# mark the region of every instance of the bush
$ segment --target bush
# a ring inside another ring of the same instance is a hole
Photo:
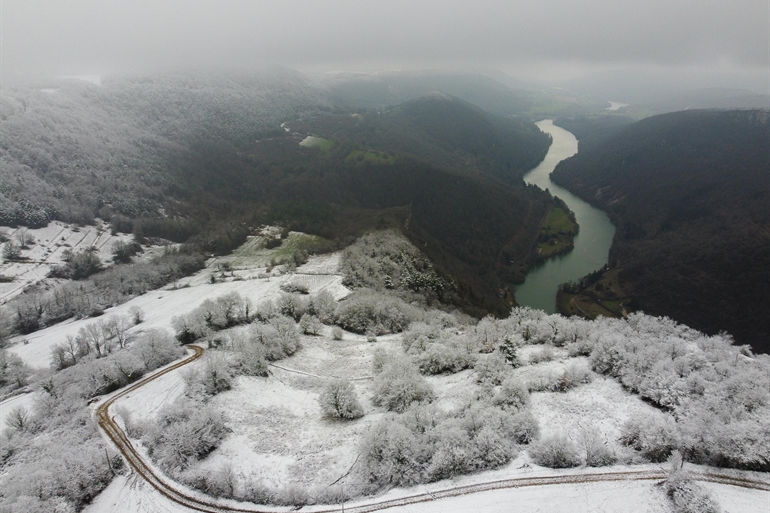
[[[300,319],[299,324],[300,328],[304,334],[309,335],[318,335],[323,329],[323,325],[320,321],[316,316],[305,313]]]
[[[328,383],[325,387],[319,398],[319,403],[324,415],[330,418],[341,419],[354,419],[362,417],[364,413],[363,409],[356,395],[355,391],[351,382],[343,380],[335,380]]]
[[[116,263],[129,263],[134,256],[141,251],[141,247],[136,241],[129,242],[121,241],[117,241],[113,244],[112,249],[113,261]]]
[[[531,354],[529,358],[529,362],[534,365],[542,362],[546,362],[551,361],[555,359],[555,352],[553,346],[547,345],[538,351]]]
[[[307,312],[318,317],[321,322],[325,324],[329,324],[333,322],[334,318],[334,312],[337,305],[331,293],[326,290],[322,290],[310,298],[307,307]]]
[[[264,356],[266,360],[271,361],[279,360],[291,355],[299,349],[301,341],[301,337],[294,321],[290,318],[282,316],[270,318],[267,323],[262,323],[258,322],[251,325],[251,336],[253,341],[262,345],[265,351]]]
[[[386,362],[381,371],[375,378],[373,386],[373,401],[375,405],[382,406],[391,411],[403,412],[414,402],[431,401],[435,396],[432,388],[419,373],[415,365],[405,358],[396,358]]]
[[[501,390],[493,397],[493,403],[499,406],[511,408],[515,410],[519,410],[524,408],[529,404],[530,396],[528,389],[519,379],[512,377],[508,377],[502,384]]]
[[[721,509],[708,492],[698,485],[689,473],[683,470],[675,470],[670,473],[668,478],[665,483],[665,489],[667,495],[673,504],[675,513],[720,513]]]
[[[540,435],[540,429],[538,421],[530,411],[527,410],[518,412],[511,417],[511,439],[518,444],[529,444],[539,439]]]
[[[73,254],[69,254],[66,258],[65,264],[54,266],[49,270],[49,275],[56,278],[60,278],[76,280],[82,280],[102,270],[102,265],[98,256],[90,249],[85,249],[81,251]]]
[[[278,287],[285,292],[291,294],[301,294],[305,295],[309,294],[309,290],[307,286],[295,283],[283,283]]]
[[[373,328],[377,335],[402,332],[413,322],[421,318],[422,312],[417,308],[410,305],[398,298],[370,291],[358,291],[338,304],[335,314],[336,321],[341,327],[359,334],[365,334],[368,328]]]
[[[427,374],[455,373],[467,368],[472,367],[475,361],[475,356],[449,345],[438,343],[431,343],[426,350],[415,357],[415,361],[421,372]]]
[[[295,320],[299,320],[306,310],[306,305],[303,298],[296,294],[282,293],[276,302],[276,308],[279,313],[284,316],[293,318]]]
[[[365,481],[373,485],[375,490],[383,487],[404,486],[410,486],[426,481],[425,468],[431,456],[432,451],[430,446],[426,443],[425,436],[415,433],[393,417],[387,417],[376,424],[362,440],[360,452],[362,463],[359,469]]]
[[[198,461],[213,451],[221,442],[227,432],[222,415],[212,407],[190,399],[183,397],[160,411],[157,419],[144,428],[145,434],[144,440],[147,446],[149,455],[166,471],[176,475],[188,468],[191,463]]]
[[[148,370],[156,369],[186,355],[186,351],[165,329],[149,329],[138,335],[130,347],[130,351],[137,355]]]
[[[384,487],[412,485],[451,477],[464,473],[498,467],[507,463],[516,455],[515,437],[517,428],[516,421],[506,412],[482,403],[475,403],[460,412],[446,413],[433,406],[421,404],[412,406],[400,416],[387,416],[375,425],[362,442],[360,471],[365,482],[370,484],[374,490]]]
[[[332,329],[332,338],[337,341],[339,341],[343,339],[343,335],[344,333],[342,329],[336,326]]]
[[[655,463],[664,462],[679,445],[679,435],[675,421],[670,415],[655,411],[651,411],[644,413],[639,413],[629,418],[622,427],[620,441],[638,451],[646,458]]]
[[[479,356],[475,364],[476,379],[478,383],[481,383],[487,386],[496,386],[502,384],[511,371],[509,366],[503,357],[498,353]]]
[[[578,448],[572,441],[563,434],[558,434],[541,440],[530,446],[529,452],[530,456],[535,463],[541,466],[552,468],[567,468],[580,466],[582,462]]]
[[[586,452],[586,466],[591,467],[600,467],[612,465],[618,460],[615,453],[601,433],[595,426],[582,428],[580,434],[580,439]]]

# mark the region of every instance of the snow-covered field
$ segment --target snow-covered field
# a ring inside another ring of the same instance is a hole
[[[281,275],[275,272],[267,277],[258,278],[267,274],[265,268],[248,266],[241,262],[241,267],[225,274],[216,271],[219,260],[208,262],[207,267],[194,275],[161,289],[147,293],[118,306],[105,311],[104,318],[113,315],[128,315],[131,308],[135,306],[143,309],[145,321],[131,330],[137,332],[150,328],[160,328],[171,329],[171,318],[190,312],[206,300],[234,292],[250,300],[256,305],[263,301],[276,298],[281,294],[280,285],[284,283],[295,283],[307,286],[311,295],[323,290],[329,291],[336,300],[350,293],[342,284],[342,276],[335,274],[320,274],[321,271],[336,270],[339,254],[316,256],[308,263],[298,268],[295,273]],[[29,365],[36,368],[44,368],[49,366],[52,346],[64,341],[68,335],[75,335],[83,326],[97,321],[97,319],[80,319],[67,321],[24,336],[17,337],[11,340],[12,345],[9,350],[17,354]],[[211,283],[212,273],[217,277],[216,283]]]
[[[14,279],[10,282],[0,282],[0,306],[17,295],[27,287],[38,283],[46,278],[51,266],[63,263],[64,251],[69,250],[75,253],[82,250],[93,248],[96,254],[104,264],[110,264],[112,256],[112,246],[117,241],[130,242],[133,236],[125,234],[112,235],[108,225],[101,223],[97,226],[87,226],[79,227],[57,221],[53,221],[43,228],[26,230],[34,238],[34,242],[28,249],[21,249],[21,256],[28,260],[16,262],[3,261],[0,267],[0,274]],[[25,228],[0,227],[0,231],[6,234],[14,243],[17,232]]]
[[[383,408],[371,405],[372,357],[377,348],[400,350],[401,335],[382,336],[372,343],[363,336],[346,332],[341,341],[333,341],[328,326],[320,337],[302,336],[302,350],[270,367],[269,378],[238,377],[232,390],[215,396],[211,403],[225,411],[231,432],[219,448],[198,465],[214,472],[227,462],[242,479],[260,481],[274,489],[297,482],[310,490],[323,489],[348,471],[355,462],[363,434],[386,413]],[[133,306],[143,309],[145,320],[134,331],[156,328],[171,329],[171,318],[192,311],[205,300],[235,292],[257,304],[281,296],[280,284],[293,283],[307,286],[311,295],[326,289],[338,300],[349,294],[337,272],[339,254],[316,256],[292,273],[266,272],[270,255],[253,239],[229,257],[212,260],[197,274],[108,310],[105,315],[126,315]],[[556,484],[487,491],[389,509],[398,512],[520,511],[525,512],[635,512],[670,511],[670,507],[660,486],[653,481],[616,481],[578,484]],[[532,392],[531,410],[539,422],[543,436],[563,432],[574,439],[583,427],[597,427],[612,445],[618,437],[621,424],[635,412],[652,408],[627,392],[615,381],[594,375],[593,381],[563,393]],[[90,513],[178,512],[190,511],[162,496],[133,472],[120,476],[85,510]],[[532,464],[525,450],[513,461],[500,469],[408,489],[394,489],[381,496],[364,500],[358,504],[510,478],[581,474],[586,469],[550,470]],[[138,389],[117,403],[132,413],[133,421],[150,421],[161,408],[183,394],[182,371],[174,371]],[[336,422],[323,418],[317,399],[327,380],[337,377],[351,378],[366,414],[356,421]],[[41,368],[49,366],[51,347],[95,319],[68,321],[26,336],[26,343],[18,343],[10,348],[31,366]],[[473,370],[426,378],[438,394],[438,407],[450,411],[467,402],[478,389]],[[770,492],[704,483],[727,512],[768,512]],[[559,374],[570,364],[585,364],[585,358],[569,358],[564,350],[555,349],[552,360],[526,364],[514,371],[523,382]],[[16,405],[31,405],[33,393],[2,402],[0,420]],[[628,466],[618,465],[590,472],[659,469],[659,464]],[[524,362],[535,361],[543,346],[524,346],[519,355]],[[110,246],[94,228],[93,240],[83,237],[84,244]],[[34,233],[38,241],[64,236],[54,230],[49,234]],[[48,263],[57,263],[54,251],[47,256],[42,252]],[[619,455],[625,450],[616,446]],[[306,507],[307,512],[319,507]]]

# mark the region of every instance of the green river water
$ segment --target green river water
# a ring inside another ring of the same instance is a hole
[[[526,182],[548,190],[554,195],[562,199],[575,214],[580,230],[574,242],[574,249],[568,253],[550,259],[530,271],[527,275],[524,283],[516,287],[515,298],[519,305],[544,310],[549,313],[556,312],[556,294],[559,284],[576,280],[600,268],[606,264],[615,229],[607,215],[549,180],[550,174],[559,162],[578,152],[578,142],[573,134],[553,124],[552,120],[544,120],[537,123],[539,128],[553,137],[553,142],[545,158],[540,165],[524,176]]]

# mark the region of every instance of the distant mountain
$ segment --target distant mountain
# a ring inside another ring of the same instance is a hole
[[[757,351],[770,352],[770,168],[770,117],[767,110],[742,111],[684,111],[651,117],[628,126],[557,166],[551,178],[558,183],[608,212],[618,228],[610,253],[610,267],[620,270],[620,284],[635,300],[635,307],[655,315],[666,315],[710,334],[724,329],[733,334],[739,343],[750,343]]]
[[[333,99],[337,102],[352,107],[381,108],[400,104],[418,98],[435,91],[439,91],[454,96],[494,114],[505,116],[529,113],[533,105],[532,93],[512,89],[492,78],[480,74],[436,71],[415,71],[413,72],[395,72],[372,74],[338,74],[325,77],[325,81]]]
[[[364,116],[354,130],[347,130],[339,133],[339,137],[370,147],[407,153],[440,167],[470,174],[484,173],[510,183],[520,183],[524,173],[537,165],[544,157],[550,144],[550,137],[542,132],[531,121],[514,118],[506,118],[493,115],[460,99],[440,92],[435,91],[428,94],[383,111],[377,115]]]
[[[559,117],[554,120],[555,124],[573,133],[579,142],[579,151],[583,153],[600,144],[606,139],[618,132],[635,121],[633,118],[624,115],[604,113],[600,115],[588,116]]]

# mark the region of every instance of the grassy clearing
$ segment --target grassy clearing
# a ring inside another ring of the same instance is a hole
[[[271,249],[266,248],[267,241],[275,237],[274,233],[250,237],[245,244],[238,248],[229,256],[218,259],[219,263],[227,263],[234,267],[249,265],[263,266],[274,265],[289,261],[296,252],[303,251],[310,254],[323,252],[324,247],[328,246],[329,241],[320,237],[297,232],[290,232],[286,238],[282,240],[281,245]]]
[[[576,222],[573,221],[564,209],[557,207],[550,211],[543,225],[538,239],[537,254],[539,258],[546,259],[556,255],[564,253],[572,249],[574,245],[574,238],[577,233],[579,228]]]
[[[323,152],[328,153],[335,143],[331,140],[314,136],[308,136],[300,142],[300,146],[311,148],[317,148]]]
[[[616,269],[604,273],[598,281],[576,292],[574,291],[569,292],[560,290],[557,295],[557,307],[562,314],[569,315],[577,315],[594,320],[599,316],[620,318],[626,316],[630,311],[629,305],[631,301],[631,297],[620,285],[618,277],[620,270]]]
[[[395,161],[395,157],[385,152],[372,150],[353,150],[345,159],[346,164],[367,163],[377,165],[392,165]]]

